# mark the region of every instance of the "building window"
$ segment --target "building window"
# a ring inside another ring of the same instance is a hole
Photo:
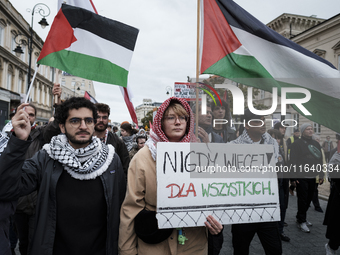
[[[52,67],[50,67],[50,79],[53,83],[54,81],[54,68]]]
[[[314,133],[316,134],[320,134],[321,132],[321,125],[315,122],[313,124]]]
[[[14,48],[15,50],[17,43],[16,45],[15,38],[16,35],[12,34],[11,43],[11,50],[10,48],[11,53],[15,55]]]
[[[37,103],[41,103],[40,93],[40,89],[41,88],[37,87],[37,95],[36,99]]]
[[[10,65],[8,66],[7,79],[7,85],[6,87],[8,90],[12,90],[13,79],[14,75],[14,71],[12,66]]]
[[[42,88],[42,96],[41,101],[42,105],[45,105],[45,99],[46,93],[44,85]]]
[[[293,119],[296,121],[297,125],[295,128],[299,128],[299,114],[293,114]]]
[[[35,87],[32,83],[31,93],[30,91],[30,97],[33,103],[35,99]]]
[[[4,34],[5,28],[1,23],[0,26],[0,45],[3,46],[4,46]]]
[[[264,99],[265,97],[265,91],[264,90],[260,90],[260,99]]]
[[[22,90],[21,92],[22,88],[22,83],[23,83],[21,79],[19,78],[18,82],[18,86],[17,91],[18,93],[22,93]]]

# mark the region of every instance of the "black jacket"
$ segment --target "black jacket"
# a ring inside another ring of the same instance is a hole
[[[291,169],[290,173],[293,173],[293,169],[296,169],[296,174],[292,176],[292,180],[299,178],[315,178],[318,174],[320,178],[323,178],[324,174],[321,170],[323,169],[323,163],[320,144],[316,141],[312,139],[308,139],[304,137],[300,137],[302,138],[297,140],[291,145],[289,165],[291,165]],[[320,157],[317,157],[312,154],[309,148],[311,146],[318,149],[320,153]]]
[[[7,201],[11,201],[15,200],[19,197],[31,193],[35,190],[38,190],[38,196],[36,212],[35,233],[31,245],[31,254],[52,255],[55,235],[56,223],[56,187],[60,176],[64,169],[60,163],[50,158],[45,150],[40,150],[31,159],[24,160],[25,153],[30,144],[30,141],[23,141],[12,135],[5,150],[0,158],[0,200]],[[120,214],[120,208],[125,196],[126,187],[124,174],[119,157],[116,153],[114,158],[108,169],[100,177],[103,184],[106,202],[107,202],[107,231],[106,254],[111,255],[118,254],[118,233]]]
[[[130,160],[129,153],[124,142],[115,134],[111,133],[113,132],[108,132],[108,134],[106,144],[110,144],[114,147],[116,152],[120,158],[123,168],[125,174],[127,175],[127,171],[130,163]]]

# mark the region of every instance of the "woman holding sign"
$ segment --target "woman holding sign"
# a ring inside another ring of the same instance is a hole
[[[130,164],[128,172],[128,186],[126,196],[122,206],[119,239],[119,249],[121,255],[150,254],[208,254],[208,246],[207,229],[211,234],[216,235],[220,233],[223,228],[221,224],[211,216],[207,217],[206,227],[201,227],[174,229],[158,229],[156,216],[157,188],[156,170],[157,142],[196,142],[196,138],[193,133],[194,125],[194,117],[189,105],[184,99],[172,97],[165,101],[159,108],[154,120],[149,139],[144,147],[135,155]]]

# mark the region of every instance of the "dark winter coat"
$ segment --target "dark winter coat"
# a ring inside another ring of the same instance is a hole
[[[0,200],[5,201],[9,201],[16,200],[18,197],[29,194],[38,189],[38,195],[36,212],[35,233],[31,245],[31,250],[32,254],[47,255],[52,255],[56,226],[56,215],[57,211],[56,204],[56,189],[59,178],[64,170],[63,166],[59,162],[54,160],[49,157],[45,150],[41,150],[35,154],[32,158],[25,160],[25,154],[30,144],[30,141],[23,141],[12,135],[5,150],[0,159]],[[126,187],[124,174],[119,157],[115,154],[114,159],[107,170],[100,177],[103,184],[105,197],[107,204],[107,231],[106,254],[111,255],[118,254],[118,235],[120,208],[125,196]]]

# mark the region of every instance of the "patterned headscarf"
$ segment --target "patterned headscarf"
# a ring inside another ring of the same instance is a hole
[[[194,134],[194,115],[189,105],[185,99],[175,97],[171,97],[162,103],[162,104],[158,109],[154,119],[152,127],[150,133],[150,138],[146,143],[150,150],[155,161],[156,155],[156,148],[158,142],[169,142],[168,138],[162,129],[162,119],[166,110],[170,106],[171,101],[175,101],[183,106],[187,113],[189,117],[187,124],[187,131],[186,133],[180,142],[198,142]]]

